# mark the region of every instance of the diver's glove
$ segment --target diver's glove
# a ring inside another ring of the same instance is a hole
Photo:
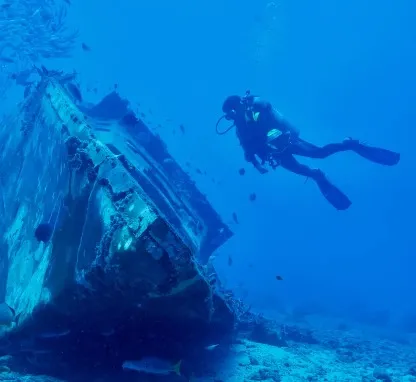
[[[269,171],[263,166],[264,162],[263,160],[263,163],[259,163],[257,159],[255,158],[251,160],[251,161],[253,165],[260,174],[265,174]]]

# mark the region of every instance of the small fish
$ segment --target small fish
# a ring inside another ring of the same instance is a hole
[[[183,124],[182,123],[179,127],[183,135],[184,133],[185,135],[185,128]]]
[[[11,369],[10,371],[10,368],[4,365],[1,365],[0,368],[0,373],[10,373]]]
[[[239,172],[239,175],[244,176],[246,172],[244,168],[240,168],[238,172]]]
[[[233,260],[231,256],[228,256],[228,266],[232,266],[233,262]]]
[[[276,280],[281,281],[283,281],[283,277],[279,275],[277,275],[276,278]]]
[[[172,158],[166,158],[163,160],[163,164],[173,164],[174,162]]]
[[[251,193],[249,196],[249,200],[253,202],[254,201],[256,200],[257,196],[255,193]]]
[[[235,223],[238,224],[239,224],[239,221],[236,213],[234,212],[233,211],[232,217]]]
[[[122,366],[123,370],[131,370],[140,372],[148,374],[163,375],[168,375],[172,373],[176,373],[179,377],[181,375],[180,370],[182,360],[175,364],[172,364],[170,361],[162,359],[150,357],[147,357],[139,360],[128,360],[123,362]]]
[[[16,316],[15,310],[5,303],[1,303],[0,306],[0,326],[4,326],[8,327],[15,323],[16,323],[17,325],[20,314]]]
[[[91,50],[91,49],[87,44],[83,43],[81,45],[82,49],[86,52],[90,52]]]
[[[53,233],[53,229],[54,229],[53,225],[48,222],[49,223],[42,223],[38,225],[35,231],[35,236],[38,241],[41,242],[47,243],[51,238]]]
[[[43,355],[52,353],[54,351],[51,349],[35,349],[25,348],[21,348],[21,352],[24,353],[31,353],[31,354],[36,356],[39,355]]]
[[[41,333],[36,337],[46,339],[58,338],[63,337],[69,334],[70,334],[70,330],[64,330],[60,331],[52,332],[47,332]]]
[[[6,63],[13,63],[16,61],[11,58],[3,56],[0,56],[0,61]]]
[[[214,344],[212,345],[207,346],[206,345],[205,350],[210,351],[211,351],[218,347],[220,345],[218,344]]]

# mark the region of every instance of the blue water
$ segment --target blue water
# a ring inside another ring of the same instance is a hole
[[[240,224],[234,226],[235,236],[217,252],[218,266],[229,287],[243,284],[249,302],[260,309],[272,310],[277,307],[315,304],[328,311],[345,315],[367,315],[368,311],[389,310],[394,317],[416,312],[414,271],[416,247],[412,226],[416,205],[411,199],[416,190],[412,175],[416,158],[412,150],[416,117],[416,77],[415,66],[416,30],[413,25],[416,6],[412,1],[399,2],[360,1],[344,2],[320,1],[307,4],[285,1],[275,3],[228,1],[202,3],[189,1],[123,2],[116,7],[109,1],[93,2],[74,2],[69,13],[71,23],[80,30],[80,39],[93,49],[87,53],[78,48],[71,59],[62,61],[61,68],[79,70],[84,86],[93,85],[104,93],[116,84],[124,96],[141,104],[150,122],[164,124],[158,131],[177,160],[182,164],[188,161],[207,172],[208,176],[194,175],[197,184],[225,219],[232,224],[232,212],[237,212]],[[221,115],[221,104],[228,94],[243,94],[247,88],[269,100],[294,124],[300,128],[302,137],[320,145],[352,136],[402,153],[402,162],[394,169],[378,166],[350,153],[345,153],[323,160],[314,160],[352,200],[353,206],[346,212],[337,212],[323,199],[313,183],[281,170],[261,176],[246,162],[234,133],[219,138],[214,131],[216,119]],[[285,283],[276,283],[275,274],[284,275]],[[237,172],[243,165],[248,171],[243,178]],[[177,127],[183,123],[187,132],[183,137]],[[234,258],[232,269],[227,266],[228,254]],[[255,191],[258,199],[253,203],[247,197]]]
[[[52,68],[78,72],[83,93],[89,102],[96,102],[115,86],[145,117],[166,142],[171,153],[182,166],[190,161],[195,182],[236,234],[216,252],[215,264],[226,286],[236,291],[254,310],[271,316],[296,311],[339,317],[358,324],[377,325],[405,330],[404,322],[416,316],[415,290],[416,240],[414,234],[416,181],[416,155],[412,149],[416,140],[416,26],[416,3],[412,1],[337,1],[325,0],[310,2],[281,0],[276,2],[227,0],[204,2],[187,0],[150,2],[146,1],[72,0],[65,23],[69,31],[78,29],[79,35],[68,57],[28,58],[21,66],[42,63]],[[230,94],[243,94],[247,89],[267,99],[300,129],[303,138],[319,145],[352,137],[402,153],[402,160],[397,167],[381,167],[351,153],[342,153],[324,160],[301,160],[324,170],[352,201],[351,209],[337,212],[326,202],[313,182],[279,168],[262,176],[246,161],[234,131],[224,136],[215,135],[215,122],[220,115],[222,102]],[[2,76],[12,72],[15,64],[1,62]],[[16,90],[10,89],[3,105],[12,105]],[[33,1],[21,4],[35,10],[40,6]],[[4,42],[14,37],[2,32]],[[81,43],[88,44],[90,51],[81,50]],[[237,213],[239,224],[233,222],[232,213]],[[250,202],[249,195],[254,192],[258,197]],[[246,168],[246,174],[242,177],[237,170]],[[276,275],[282,276],[283,281],[276,281]],[[185,135],[178,127],[185,126]]]

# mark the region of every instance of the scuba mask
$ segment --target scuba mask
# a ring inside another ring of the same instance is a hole
[[[223,130],[219,130],[219,126],[223,119],[224,120],[230,121],[235,120],[237,113],[236,109],[232,109],[228,111],[217,120],[216,127],[216,133],[219,135],[223,135],[227,133],[235,126],[235,122],[233,122],[230,126]],[[256,96],[251,95],[250,90],[247,90],[245,94],[241,99],[240,104],[244,105],[245,110],[249,109],[249,105]]]

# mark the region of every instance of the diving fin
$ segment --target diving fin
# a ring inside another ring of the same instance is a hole
[[[400,160],[400,153],[394,152],[386,149],[368,146],[357,142],[359,144],[354,144],[353,151],[364,158],[376,163],[387,166],[393,166],[397,164]]]
[[[321,192],[328,202],[334,206],[338,210],[345,210],[349,208],[352,203],[346,195],[329,181],[326,177],[324,173],[320,172],[319,176],[315,178],[315,180]]]

